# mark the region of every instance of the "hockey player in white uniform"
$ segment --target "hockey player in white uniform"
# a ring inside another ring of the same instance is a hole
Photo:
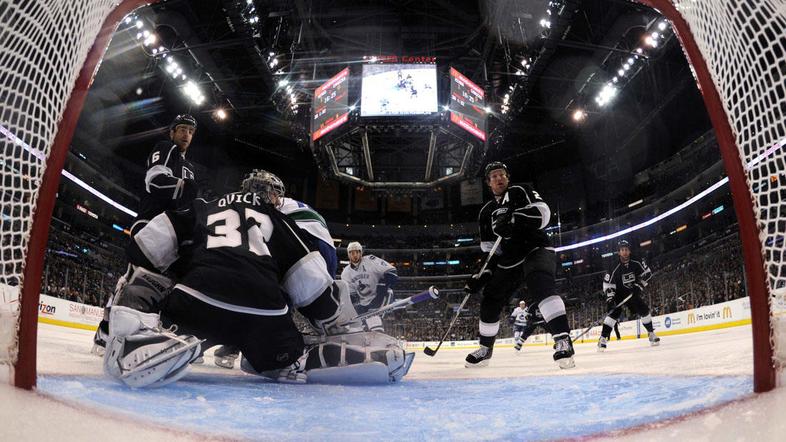
[[[515,350],[519,353],[527,338],[533,333],[536,327],[543,326],[545,322],[542,315],[537,307],[527,306],[526,302],[522,300],[516,308],[511,312],[510,320],[514,327],[514,334]]]
[[[526,307],[526,302],[523,300],[519,302],[519,306],[516,307],[511,314],[510,319],[512,321],[514,328],[514,335],[515,349],[518,353],[521,350],[524,340],[521,339],[522,334],[527,324],[527,317],[528,313]]]
[[[363,255],[363,250],[361,244],[357,242],[352,242],[347,246],[347,251],[350,262],[342,271],[341,280],[347,283],[352,294],[356,295],[357,299],[354,303],[356,311],[360,314],[378,309],[390,302],[393,294],[392,287],[399,279],[396,268],[384,260],[372,255]],[[365,320],[370,331],[384,331],[380,316],[375,316]]]

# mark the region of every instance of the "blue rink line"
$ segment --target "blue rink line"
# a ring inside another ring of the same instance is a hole
[[[190,375],[180,382],[158,389],[132,390],[108,379],[93,377],[41,375],[38,381],[38,391],[72,402],[125,413],[166,426],[217,435],[258,440],[537,440],[585,436],[659,421],[717,405],[748,395],[753,390],[750,376],[695,376],[687,377],[635,375],[557,376],[471,380],[420,380],[385,386],[284,385],[265,382],[251,376],[230,376],[199,373]]]

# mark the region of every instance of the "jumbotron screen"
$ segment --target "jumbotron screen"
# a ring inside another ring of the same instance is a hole
[[[485,102],[483,89],[478,86],[452,67],[450,68],[451,88],[451,97],[449,106],[451,122],[456,124],[485,142],[487,136]]]
[[[430,64],[369,64],[363,65],[362,78],[361,105],[361,116],[389,116],[420,115],[438,112],[438,101],[436,65]]]
[[[348,86],[349,68],[345,68],[329,80],[320,86],[315,90],[312,108],[313,110],[311,124],[312,141],[315,141],[348,121],[349,110],[348,105]]]

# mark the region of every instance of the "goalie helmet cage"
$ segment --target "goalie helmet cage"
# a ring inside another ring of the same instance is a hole
[[[64,160],[92,78],[121,18],[147,2],[143,0],[48,0],[12,2],[0,0],[3,46],[0,50],[0,120],[2,136],[2,217],[0,221],[3,272],[0,283],[18,282],[19,303],[13,302],[16,318],[0,320],[0,331],[10,331],[10,341],[0,333],[0,364],[11,365],[10,382],[19,387],[33,389],[36,379],[36,341],[39,295],[49,226]],[[786,360],[786,326],[784,322],[786,271],[781,262],[786,240],[786,186],[778,174],[786,169],[783,147],[784,129],[784,73],[779,66],[786,58],[786,6],[782,0],[672,0],[637,0],[660,11],[670,21],[692,67],[714,127],[729,178],[742,241],[747,283],[752,315],[754,348],[754,390],[759,392],[774,389],[778,373]]]

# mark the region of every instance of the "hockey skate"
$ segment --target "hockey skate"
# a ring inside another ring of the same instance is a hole
[[[108,321],[102,320],[97,329],[93,339],[94,343],[93,347],[91,349],[91,353],[98,356],[103,357],[105,352],[106,343],[109,339]]]
[[[465,362],[465,367],[469,368],[484,367],[488,366],[491,357],[493,352],[493,347],[488,347],[481,345],[480,348],[471,353],[466,357]]]
[[[603,352],[606,350],[607,346],[608,339],[602,336],[601,336],[598,341],[597,348],[598,346],[598,352]]]
[[[660,338],[656,335],[654,331],[650,331],[649,333],[648,331],[648,338],[651,346],[659,346],[660,340]]]
[[[516,354],[520,354],[523,344],[523,342],[521,341],[517,341],[514,347]]]
[[[302,357],[289,366],[279,369],[260,371],[255,370],[249,361],[244,356],[241,360],[240,368],[243,372],[264,377],[271,380],[279,383],[298,384],[305,384],[307,381],[307,376],[305,368],[305,363],[308,353],[304,353]]]
[[[553,356],[554,361],[557,362],[561,369],[567,369],[575,367],[575,363],[572,357],[575,353],[570,336],[566,332],[563,336],[555,337],[555,342],[556,350]]]
[[[237,347],[229,346],[222,346],[215,350],[214,355],[214,363],[218,366],[224,368],[230,369],[234,368],[235,362],[241,353]]]

